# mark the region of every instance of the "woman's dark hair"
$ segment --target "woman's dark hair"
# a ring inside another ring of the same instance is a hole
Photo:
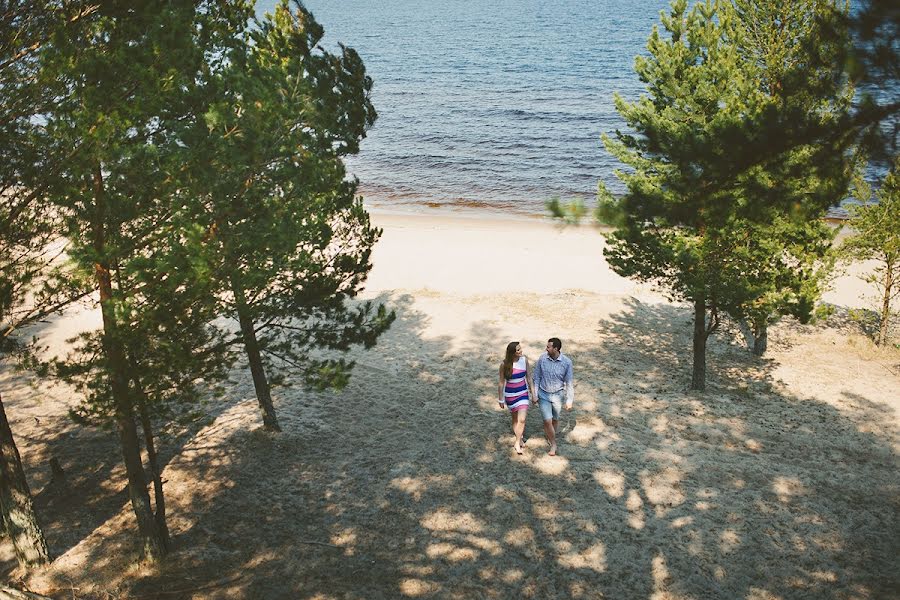
[[[502,364],[504,377],[505,379],[509,379],[511,377],[513,365],[516,361],[517,348],[519,345],[519,341],[514,341],[507,344],[505,357]]]

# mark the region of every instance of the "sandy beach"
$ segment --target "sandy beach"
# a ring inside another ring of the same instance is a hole
[[[874,347],[847,310],[874,306],[854,267],[836,281],[824,299],[838,307],[828,322],[805,326],[787,319],[772,328],[766,357],[749,355],[733,324],[710,339],[707,391],[690,392],[691,310],[644,285],[617,276],[602,259],[603,237],[591,226],[561,228],[543,219],[445,211],[405,214],[376,209],[372,220],[384,229],[363,298],[381,300],[397,311],[397,321],[372,350],[354,353],[357,366],[350,384],[341,393],[279,388],[274,397],[283,433],[262,432],[249,373],[237,371],[224,399],[211,401],[206,418],[186,428],[171,428],[160,437],[169,524],[177,551],[154,568],[135,562],[135,529],[115,434],[76,425],[66,415],[74,393],[4,367],[0,387],[55,562],[28,577],[17,571],[8,539],[0,547],[5,579],[54,598],[292,598],[315,599],[471,598],[746,599],[828,598],[837,600],[898,598],[900,574],[900,351]],[[497,368],[506,342],[518,339],[533,362],[550,336],[559,336],[576,369],[576,408],[563,416],[559,456],[548,457],[537,410],[529,411],[525,454],[515,455],[508,414],[496,408]],[[53,352],[64,352],[66,337],[96,323],[96,314],[84,311],[47,325],[42,331]],[[50,483],[49,458],[59,458],[66,480]]]

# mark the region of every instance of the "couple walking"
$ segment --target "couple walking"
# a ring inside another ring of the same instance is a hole
[[[501,408],[506,407],[511,411],[512,426],[516,439],[514,448],[518,455],[523,453],[525,423],[529,402],[540,406],[545,434],[550,446],[548,454],[555,457],[557,450],[558,421],[565,396],[565,410],[571,410],[574,399],[573,370],[572,361],[561,353],[562,344],[559,338],[553,337],[547,341],[546,351],[539,358],[532,369],[523,353],[520,342],[511,342],[507,345],[505,357],[499,368],[499,383],[498,402]]]

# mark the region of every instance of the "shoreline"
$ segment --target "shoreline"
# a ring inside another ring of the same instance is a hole
[[[368,195],[361,190],[357,195],[362,197],[367,211],[403,214],[426,214],[430,211],[439,212],[445,211],[460,215],[485,216],[492,218],[552,220],[548,211],[537,212],[513,203],[502,203],[494,204],[482,201],[469,200],[445,201],[428,200],[424,197],[418,197],[409,200],[376,194]],[[826,223],[837,226],[845,226],[849,220],[849,215],[841,205],[830,209],[821,219]],[[590,202],[584,202],[587,213],[585,221],[592,221],[591,212],[594,207]],[[562,203],[568,200],[560,198]]]

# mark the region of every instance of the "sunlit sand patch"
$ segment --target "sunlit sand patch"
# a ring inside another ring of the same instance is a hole
[[[544,454],[531,463],[537,470],[544,474],[558,476],[562,475],[569,468],[569,461],[564,457],[559,455],[555,456],[551,456]]]
[[[641,483],[646,497],[651,504],[671,507],[679,505],[684,502],[685,497],[680,488],[680,483],[683,478],[683,473],[673,467],[668,467],[659,472],[652,475],[645,471],[640,476]]]
[[[653,581],[654,589],[654,593],[650,598],[655,600],[669,597],[665,590],[670,586],[672,579],[667,565],[665,559],[661,554],[657,554],[652,561],[651,570],[651,574]]]
[[[463,539],[471,545],[492,555],[499,555],[502,551],[500,544],[493,540],[487,538],[471,535],[466,535]]]
[[[815,580],[827,583],[835,583],[838,579],[836,574],[832,571],[811,571],[810,576]]]
[[[581,582],[571,582],[569,585],[569,597],[577,599],[589,597],[594,597],[595,592],[593,586],[588,586]]]
[[[687,551],[689,555],[697,557],[702,555],[706,552],[707,546],[702,534],[698,531],[694,530],[689,530],[687,533]]]
[[[400,591],[404,596],[419,597],[430,593],[435,590],[435,585],[431,582],[419,579],[408,578],[401,581],[400,584]]]
[[[690,516],[683,517],[679,517],[672,520],[669,526],[674,529],[679,529],[692,524],[694,521],[694,517]]]
[[[594,472],[593,477],[598,484],[602,486],[605,492],[612,498],[620,498],[624,495],[625,479],[624,474],[617,470],[611,467],[604,467]]]
[[[559,553],[558,561],[562,566],[574,569],[590,569],[598,572],[604,572],[607,568],[605,545],[601,543],[597,543],[583,550],[579,551],[573,547],[571,543],[566,541],[556,543],[557,552]]]
[[[636,490],[629,490],[626,502],[626,507],[629,511],[631,513],[628,518],[628,525],[634,529],[643,529],[645,524],[645,516],[643,510],[643,502],[639,494]]]
[[[334,533],[331,537],[330,542],[331,544],[345,548],[344,555],[347,556],[352,556],[356,553],[354,547],[357,541],[357,534],[353,528],[346,528]]]
[[[516,547],[521,547],[533,543],[535,538],[533,530],[529,527],[525,526],[521,526],[509,530],[505,535],[503,539],[505,544]]]
[[[777,495],[780,501],[785,503],[790,501],[795,496],[804,495],[808,492],[802,482],[798,478],[780,476],[776,477],[772,485],[773,490]]]
[[[503,500],[512,501],[516,500],[519,496],[516,492],[507,488],[501,486],[494,489],[494,496]]]
[[[841,538],[836,535],[827,535],[815,536],[812,538],[812,542],[820,549],[832,552],[838,552],[844,549],[844,545]]]
[[[746,596],[746,600],[782,600],[782,596],[776,595],[766,590],[759,588],[751,587]]]
[[[473,548],[467,547],[460,547],[450,543],[444,542],[430,544],[426,549],[426,555],[431,559],[442,558],[451,562],[473,561],[478,557],[478,553]]]
[[[650,420],[651,429],[655,432],[662,435],[666,434],[669,430],[670,422],[669,418],[665,415],[660,415]]]
[[[731,553],[740,546],[741,539],[735,530],[729,528],[722,532],[719,537],[719,549],[725,554]]]
[[[524,572],[519,569],[510,569],[502,572],[501,578],[504,582],[508,584],[512,584],[522,580],[524,576]]]
[[[566,441],[581,445],[587,444],[595,437],[605,431],[607,427],[599,417],[587,417],[579,419],[578,424],[571,431],[566,434]]]
[[[745,440],[744,444],[746,448],[752,452],[757,453],[761,451],[763,446],[760,442],[752,438]]]
[[[390,483],[390,487],[401,491],[411,496],[416,501],[420,501],[423,494],[431,487],[441,487],[453,482],[452,476],[432,476],[422,478],[406,477],[402,477],[394,478]]]
[[[432,565],[404,565],[400,568],[403,574],[412,576],[415,578],[419,578],[431,575],[435,572],[435,567]]]
[[[480,533],[484,528],[484,524],[470,513],[455,513],[446,509],[440,508],[423,518],[422,523],[423,526],[433,531],[452,531],[472,533]]]

